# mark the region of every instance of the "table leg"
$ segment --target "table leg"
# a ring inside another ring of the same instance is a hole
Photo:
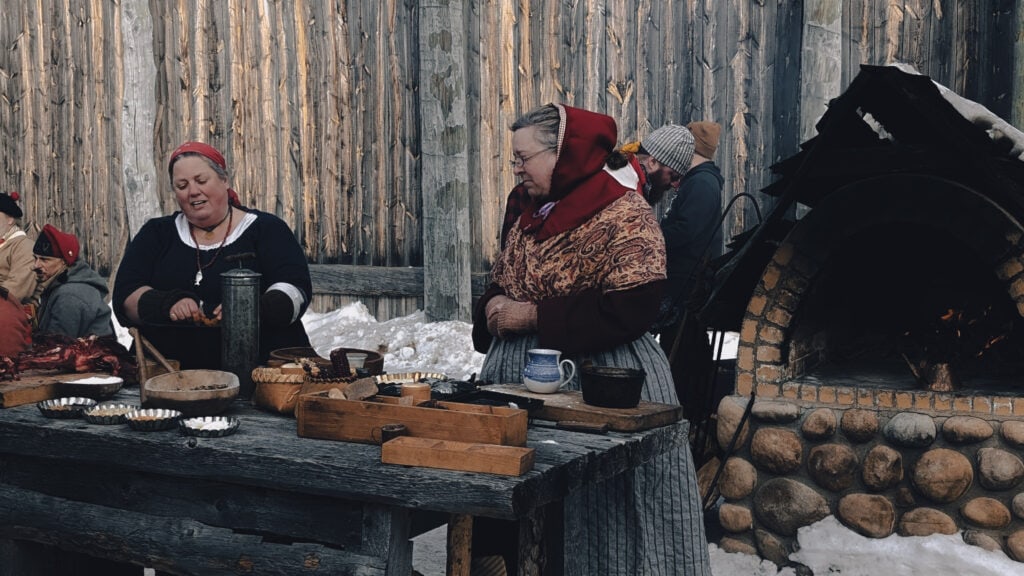
[[[473,517],[468,515],[454,514],[449,519],[447,535],[447,553],[446,576],[470,576],[472,545]]]
[[[562,502],[555,502],[544,507],[535,509],[519,521],[519,576],[557,576],[563,574],[563,554],[564,556]]]
[[[519,556],[518,560],[519,576],[538,576],[545,573],[545,567],[546,563],[544,541],[544,526],[545,512],[544,508],[536,508],[529,514],[521,519],[519,525]]]
[[[386,575],[391,576],[410,576],[412,568],[411,516],[409,510],[385,506],[367,505],[364,511],[364,523],[362,548],[367,552],[387,559]]]

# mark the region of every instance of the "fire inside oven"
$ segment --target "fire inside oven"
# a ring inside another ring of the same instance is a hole
[[[804,377],[858,385],[903,386],[945,391],[969,388],[1011,392],[1024,372],[1024,325],[1005,283],[1000,280],[986,259],[947,233],[918,223],[887,223],[868,228],[850,237],[832,253],[806,293],[792,321],[789,360],[802,359]]]

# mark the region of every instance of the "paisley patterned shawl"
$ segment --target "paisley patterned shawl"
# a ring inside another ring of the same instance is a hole
[[[591,288],[598,288],[604,293],[633,288],[665,278],[665,262],[664,240],[651,208],[640,194],[625,194],[578,227],[544,240],[516,226],[510,230],[506,246],[492,269],[492,280],[504,289],[507,295],[515,300],[536,302],[545,299],[575,294]]]

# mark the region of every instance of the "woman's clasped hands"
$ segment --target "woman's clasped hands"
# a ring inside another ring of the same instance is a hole
[[[522,334],[535,332],[537,327],[537,307],[534,303],[517,301],[502,295],[498,295],[491,299],[486,306],[487,325],[489,333],[500,338],[506,338],[514,334]]]

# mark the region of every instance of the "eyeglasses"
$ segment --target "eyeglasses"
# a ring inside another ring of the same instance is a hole
[[[514,168],[522,168],[528,161],[542,153],[549,151],[554,149],[549,147],[540,150],[528,156],[524,157],[514,157],[514,159],[510,161],[510,165]]]

